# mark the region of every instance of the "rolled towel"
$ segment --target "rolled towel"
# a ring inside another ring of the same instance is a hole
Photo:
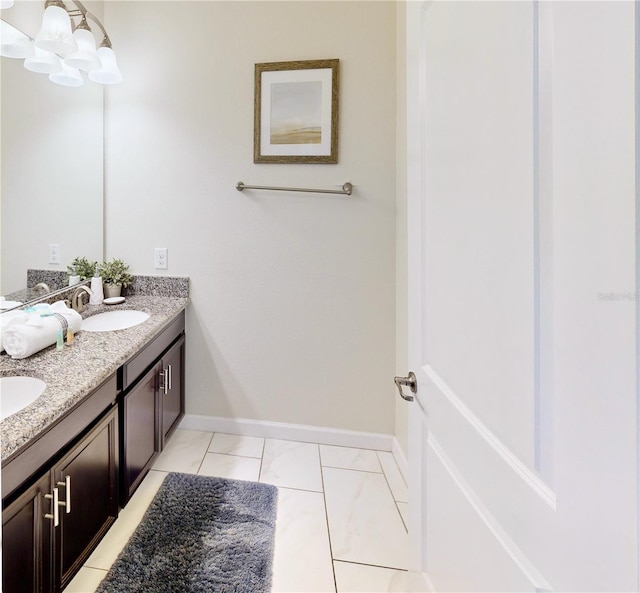
[[[3,340],[3,336],[6,329],[10,324],[15,323],[20,323],[25,322],[29,315],[22,310],[16,310],[14,311],[8,311],[0,315],[0,352],[4,352]]]
[[[28,357],[49,346],[56,343],[58,334],[62,327],[60,320],[54,315],[41,316],[36,314],[28,314],[26,319],[9,323],[3,332],[2,343],[7,353],[14,359],[20,359]],[[69,328],[75,333],[80,329],[82,318],[79,313],[72,309],[69,309],[63,301],[59,301],[50,306],[52,312],[63,316],[66,320]]]

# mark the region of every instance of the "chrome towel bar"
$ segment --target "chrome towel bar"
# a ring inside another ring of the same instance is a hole
[[[353,190],[353,185],[349,182],[345,182],[340,190],[317,189],[307,188],[281,187],[268,186],[246,185],[240,180],[236,185],[236,190],[241,191],[248,189],[273,190],[278,191],[306,192],[317,193],[334,194],[351,195]]]

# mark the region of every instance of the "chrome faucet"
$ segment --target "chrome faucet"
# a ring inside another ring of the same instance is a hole
[[[88,287],[83,285],[77,288],[73,293],[71,301],[72,307],[75,310],[79,313],[83,311],[86,303],[83,299],[85,294],[92,295],[93,293]]]

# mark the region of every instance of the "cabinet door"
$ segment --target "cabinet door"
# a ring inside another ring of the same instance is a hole
[[[160,396],[162,404],[162,449],[166,440],[177,426],[184,413],[184,367],[185,339],[183,336],[163,357],[163,382],[160,389]]]
[[[50,475],[48,472],[17,499],[3,510],[2,544],[2,589],[4,593],[48,593],[52,590],[51,569],[52,541],[51,537],[52,519],[46,518],[45,514],[53,514],[53,501],[46,499],[44,495],[52,493]]]
[[[133,389],[123,397],[121,409],[122,448],[121,452],[122,472],[122,504],[124,505],[144,477],[161,447],[158,424],[159,406],[159,378],[161,374],[162,366],[159,362],[147,372]]]
[[[117,485],[118,469],[117,409],[115,406],[53,469],[53,478],[59,491],[60,509],[60,525],[55,530],[55,590],[59,591],[67,585],[114,521],[118,513]]]

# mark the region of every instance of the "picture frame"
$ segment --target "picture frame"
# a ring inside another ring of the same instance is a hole
[[[338,163],[339,101],[339,59],[259,63],[255,65],[254,126],[254,163],[289,164],[293,163],[334,164]]]

